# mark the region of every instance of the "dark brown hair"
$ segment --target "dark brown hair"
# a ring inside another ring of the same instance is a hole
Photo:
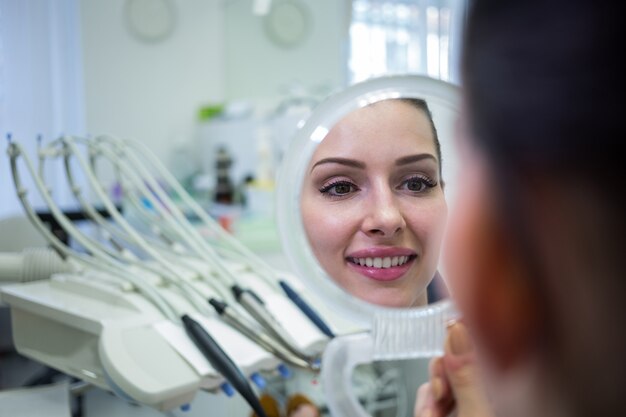
[[[624,264],[626,227],[623,191],[624,166],[622,144],[626,137],[624,117],[624,79],[626,75],[622,54],[625,27],[621,3],[608,1],[556,0],[546,1],[472,0],[469,9],[462,64],[465,110],[471,139],[485,156],[497,186],[494,191],[500,204],[500,213],[532,268],[533,286],[546,307],[545,322],[554,321],[552,331],[544,335],[543,345],[554,362],[548,364],[576,416],[607,415],[618,412],[624,401],[623,377],[626,345],[622,322],[626,314]],[[547,181],[558,186],[573,201],[567,213],[560,213],[561,218],[571,219],[571,229],[578,239],[562,248],[545,248],[529,231],[532,220],[529,212],[543,205],[536,185]],[[584,288],[586,310],[563,301],[576,278],[576,287]],[[554,257],[560,262],[580,267],[577,277],[546,271],[545,263],[555,264]],[[575,324],[587,339],[574,336],[571,328]]]
[[[440,176],[441,176],[442,164],[442,159],[441,148],[437,130],[434,123],[432,113],[426,101],[422,99],[416,98],[402,98],[401,101],[409,104],[422,111],[426,116],[429,122],[433,136],[436,150],[436,155],[438,159],[439,163]]]

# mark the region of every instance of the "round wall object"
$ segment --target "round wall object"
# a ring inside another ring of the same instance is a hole
[[[305,4],[299,1],[291,0],[284,0],[273,3],[270,12],[265,17],[264,22],[267,35],[272,42],[282,47],[291,48],[300,44],[305,40],[309,33],[311,28],[312,22],[310,11]]]
[[[124,12],[127,26],[131,34],[136,38],[142,41],[149,42],[159,42],[168,38],[174,30],[176,18],[174,5],[171,0],[126,0]]]

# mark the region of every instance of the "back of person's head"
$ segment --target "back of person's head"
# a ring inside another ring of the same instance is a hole
[[[595,1],[471,0],[466,30],[463,66],[464,106],[471,143],[478,149],[493,177],[496,209],[525,263],[525,275],[536,296],[538,336],[536,346],[575,415],[607,415],[622,408],[626,400],[624,387],[626,346],[624,323],[626,315],[626,230],[623,180],[626,162],[621,151],[626,134],[623,43],[626,38],[624,15],[620,2]]]

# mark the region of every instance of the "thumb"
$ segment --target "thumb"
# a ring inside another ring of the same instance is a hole
[[[445,353],[443,358],[443,362],[446,376],[454,395],[459,413],[459,415],[482,416],[490,415],[488,403],[482,388],[482,384],[480,380],[473,345],[468,331],[465,325],[459,322],[456,322],[448,328],[448,336],[445,345]]]

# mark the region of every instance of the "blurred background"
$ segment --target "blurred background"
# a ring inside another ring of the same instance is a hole
[[[49,141],[63,134],[84,136],[106,134],[139,140],[150,147],[186,187],[209,208],[214,203],[249,205],[248,213],[270,214],[274,176],[282,154],[298,124],[323,97],[356,82],[382,74],[417,73],[457,83],[463,1],[425,0],[111,0],[0,0],[0,132],[34,147],[38,140]],[[22,212],[9,179],[8,164],[0,160],[0,219]],[[71,205],[73,200],[58,166],[46,173],[58,199]],[[111,193],[115,190],[114,177],[110,174]],[[218,169],[224,176],[218,181]]]

